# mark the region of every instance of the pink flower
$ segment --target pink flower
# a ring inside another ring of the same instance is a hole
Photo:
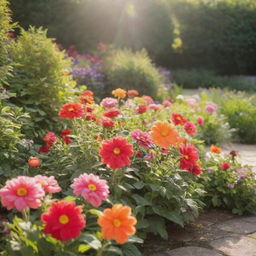
[[[131,131],[131,137],[143,147],[147,148],[151,147],[153,143],[151,138],[147,132],[143,132],[142,130],[138,129]]]
[[[220,167],[221,170],[226,170],[230,168],[230,164],[226,162],[225,162],[221,164]]]
[[[169,107],[172,103],[170,101],[166,100],[162,102],[162,104],[165,108]]]
[[[158,110],[160,105],[158,104],[150,104],[149,107],[149,109],[151,109],[155,111],[157,111]]]
[[[216,112],[217,108],[217,105],[215,103],[211,102],[209,102],[206,106],[205,108],[206,110],[209,114],[214,114],[212,113]]]
[[[41,185],[45,192],[52,193],[57,193],[61,191],[62,190],[60,186],[59,186],[57,181],[55,180],[54,176],[49,176],[51,177],[46,176],[38,175],[34,177],[36,182]]]
[[[23,176],[19,176],[17,177],[7,181],[4,187],[0,190],[0,194],[2,205],[8,209],[9,210],[15,208],[20,211],[27,208],[31,208],[36,209],[40,207],[41,205],[41,200],[45,195],[45,193],[41,185],[40,185],[36,182],[34,178],[30,177]]]
[[[74,194],[79,195],[80,195],[87,201],[95,207],[97,207],[101,205],[102,201],[103,200],[107,199],[109,195],[109,188],[107,184],[106,180],[101,179],[97,176],[93,174],[82,174],[77,178],[75,178],[71,187],[73,190]]]
[[[186,122],[184,125],[184,128],[187,133],[192,136],[196,134],[197,131],[196,126],[194,123],[190,122]]]
[[[100,105],[103,107],[108,108],[113,108],[117,106],[118,104],[118,103],[117,99],[109,97],[106,98],[105,98],[101,101]]]
[[[199,125],[203,125],[204,124],[204,120],[202,116],[198,116],[197,121],[197,122]]]

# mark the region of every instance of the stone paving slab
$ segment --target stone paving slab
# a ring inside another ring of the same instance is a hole
[[[219,251],[223,253],[228,256],[256,256],[256,239],[251,238],[246,236],[240,236],[234,237],[225,237],[211,242],[210,244],[214,249]]]
[[[184,247],[175,249],[168,252],[164,254],[156,254],[152,256],[222,256],[222,255],[212,250],[200,247],[196,247],[190,246],[188,247]]]
[[[229,220],[224,222],[220,224],[218,224],[218,228],[222,230],[238,234],[247,234],[251,233],[256,232],[256,223],[245,221],[241,218],[237,219],[236,217],[235,219]]]

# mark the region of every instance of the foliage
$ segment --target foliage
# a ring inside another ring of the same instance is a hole
[[[247,213],[255,214],[256,199],[255,192],[256,187],[255,180],[255,174],[251,167],[242,165],[236,159],[236,154],[238,153],[233,151],[229,154],[221,155],[213,153],[209,153],[206,157],[204,162],[206,170],[201,177],[200,177],[206,191],[205,197],[205,201],[208,206],[222,208],[232,210],[233,213],[241,215]],[[227,163],[230,167],[225,170],[220,166],[224,163]]]
[[[134,53],[129,50],[117,50],[114,54],[107,59],[107,63],[104,69],[104,73],[106,74],[107,84],[107,91],[110,92],[114,89],[120,87],[120,86],[125,89],[135,89],[139,91],[142,95],[145,94],[152,96],[156,95],[158,88],[163,82],[163,78],[152,63],[145,50],[138,52]]]
[[[222,76],[213,71],[201,69],[179,69],[172,72],[174,81],[181,86],[185,88],[209,88],[213,87],[222,88],[228,88],[237,90],[252,91],[256,91],[256,83],[248,81],[244,78],[233,76],[227,77],[229,76]]]
[[[7,88],[13,95],[11,102],[18,106],[23,107],[25,111],[29,113],[34,124],[34,136],[42,135],[42,130],[47,128],[54,129],[54,122],[56,122],[57,111],[60,106],[72,93],[72,89],[75,84],[71,77],[64,72],[70,65],[70,61],[65,57],[64,53],[58,50],[52,39],[47,39],[46,32],[41,29],[37,30],[31,27],[28,31],[22,30],[21,35],[11,46],[10,53],[13,62],[15,62],[15,66],[12,75],[8,80],[8,84]]]

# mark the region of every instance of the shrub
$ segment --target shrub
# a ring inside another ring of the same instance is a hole
[[[66,72],[70,65],[70,61],[65,57],[64,53],[58,50],[52,39],[48,39],[44,30],[31,28],[27,31],[22,30],[21,35],[13,45],[10,50],[10,54],[13,62],[15,62],[15,67],[11,76],[8,80],[8,90],[16,96],[9,99],[16,105],[24,108],[25,111],[29,113],[34,124],[34,134],[38,135],[42,129],[53,129],[56,120],[57,112],[61,104],[67,100],[68,96],[72,95],[72,89],[75,84],[67,72]]]
[[[243,165],[236,161],[237,152],[231,151],[230,154],[221,155],[214,153],[208,153],[205,159],[204,164],[206,169],[201,178],[202,183],[206,191],[205,197],[205,201],[208,206],[215,207],[232,210],[233,213],[241,215],[247,213],[255,214],[256,200],[255,192],[256,188],[255,179],[255,174],[251,167]]]
[[[129,50],[117,50],[115,54],[107,59],[107,63],[104,71],[106,75],[107,83],[107,91],[110,92],[114,89],[120,87],[127,89],[135,89],[139,91],[142,95],[144,94],[152,96],[156,95],[158,88],[163,82],[163,78],[152,63],[145,50],[138,52],[134,53]]]

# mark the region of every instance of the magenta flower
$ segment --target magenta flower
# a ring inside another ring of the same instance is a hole
[[[211,102],[209,102],[205,107],[206,111],[210,114],[214,114],[212,113],[216,112],[217,108],[217,105],[215,103]]]
[[[17,177],[7,181],[4,187],[0,190],[0,194],[2,205],[8,209],[9,210],[15,208],[19,211],[29,208],[38,209],[41,205],[41,200],[45,195],[45,193],[41,185],[40,185],[36,182],[34,178],[30,177],[23,176],[19,176]]]
[[[104,98],[101,102],[100,105],[103,107],[108,108],[112,108],[117,107],[118,103],[117,99],[109,97],[106,97],[108,98]]]
[[[153,143],[151,138],[149,134],[149,133],[141,131],[143,130],[138,129],[131,131],[131,137],[143,147],[147,148],[151,147]]]
[[[80,195],[87,201],[95,207],[97,207],[101,205],[102,201],[103,200],[107,199],[109,195],[109,188],[107,184],[106,180],[101,179],[97,176],[93,174],[82,174],[77,178],[75,178],[71,187],[73,189],[73,193],[77,195]]]
[[[55,180],[54,176],[49,176],[51,177],[46,176],[38,175],[34,177],[36,182],[41,185],[45,192],[52,193],[57,193],[61,191],[62,190],[60,186],[59,186],[57,181]]]

